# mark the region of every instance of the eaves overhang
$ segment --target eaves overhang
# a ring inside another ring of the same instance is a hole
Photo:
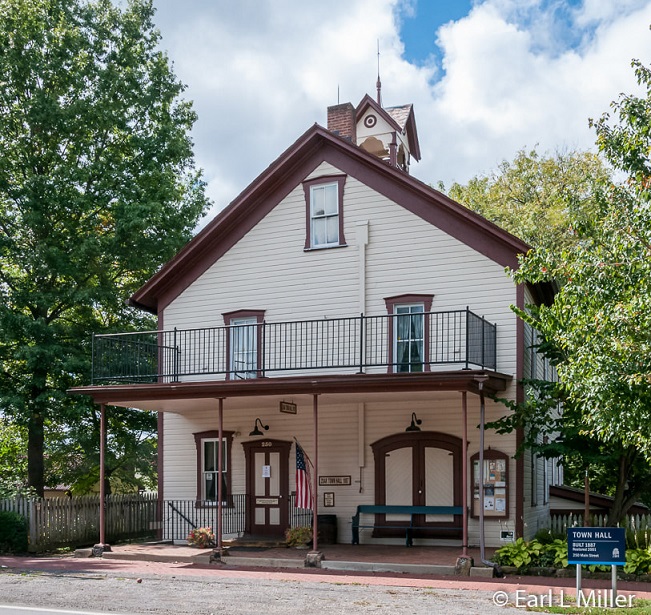
[[[349,394],[452,391],[467,392],[478,394],[482,391],[488,396],[504,391],[513,378],[509,375],[483,370],[461,370],[457,371],[395,374],[362,374],[265,378],[231,381],[227,380],[113,385],[77,387],[69,390],[70,394],[89,395],[97,404],[116,405],[130,404],[137,408],[139,402],[151,402],[163,400],[179,400],[244,397],[337,394],[345,395]]]
[[[478,214],[457,203],[442,193],[318,125],[314,125],[305,133],[240,194],[228,207],[221,212],[174,257],[131,297],[130,303],[154,313],[159,312],[204,272],[261,220],[307,176],[322,162],[327,162],[366,183],[373,189],[505,267],[517,267],[519,254],[529,251],[528,245]]]

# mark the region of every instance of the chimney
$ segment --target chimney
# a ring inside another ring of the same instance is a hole
[[[354,143],[356,142],[356,126],[355,109],[351,103],[345,103],[334,106],[327,107],[327,127],[331,132],[348,140]]]

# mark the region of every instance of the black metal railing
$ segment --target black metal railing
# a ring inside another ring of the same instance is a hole
[[[466,369],[474,367],[496,370],[496,325],[466,309],[451,311],[295,321],[273,323],[267,322],[207,328],[93,335],[93,384],[170,382],[207,376],[228,374],[231,379],[258,377],[292,371],[345,370],[364,371],[370,368],[386,368],[396,372],[426,370],[434,366],[459,365]]]
[[[161,510],[161,517],[162,534],[164,539],[181,541],[186,540],[191,530],[201,527],[211,527],[216,533],[218,522],[218,507],[216,502],[212,501],[180,500],[163,500]],[[247,502],[249,497],[245,494],[233,494],[226,499],[222,508],[222,531],[224,535],[241,535],[245,533]],[[289,507],[288,515],[290,527],[305,526],[311,526],[312,520],[312,510],[294,507],[295,495],[292,493],[287,503]]]

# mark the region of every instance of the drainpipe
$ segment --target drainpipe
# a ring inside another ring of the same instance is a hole
[[[223,408],[224,398],[219,397],[218,400],[218,475],[218,504],[217,533],[217,552],[221,558],[223,546],[222,540],[223,528],[223,521],[222,517],[223,509]]]
[[[463,512],[462,523],[463,527],[462,532],[462,557],[468,557],[468,466],[467,447],[468,443],[467,422],[467,394],[464,390],[462,393],[462,418],[463,422],[462,429],[462,460],[463,458],[462,475],[463,490],[462,499]]]
[[[496,576],[502,576],[497,564],[485,558],[485,552],[484,501],[484,444],[485,422],[485,402],[483,388],[483,383],[488,378],[484,376],[478,383],[480,398],[480,432],[479,455],[479,507],[480,539],[480,558],[482,563],[487,566],[493,567]]]

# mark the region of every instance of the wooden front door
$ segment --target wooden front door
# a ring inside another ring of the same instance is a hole
[[[243,443],[246,459],[246,490],[248,497],[246,528],[247,533],[254,535],[282,537],[289,524],[289,455],[292,443],[275,440],[265,439],[257,441]]]
[[[461,440],[453,436],[436,432],[409,432],[387,437],[372,444],[375,458],[376,486],[376,504],[385,504],[427,506],[460,506],[462,502],[461,467]],[[461,527],[460,515],[419,515],[414,517],[414,525],[423,529],[413,532],[414,536],[428,537],[443,536],[456,538],[459,532],[445,528]],[[399,526],[409,522],[410,517],[402,515],[387,515],[378,521],[384,526]],[[385,529],[375,531],[374,535],[397,536],[401,532]]]

